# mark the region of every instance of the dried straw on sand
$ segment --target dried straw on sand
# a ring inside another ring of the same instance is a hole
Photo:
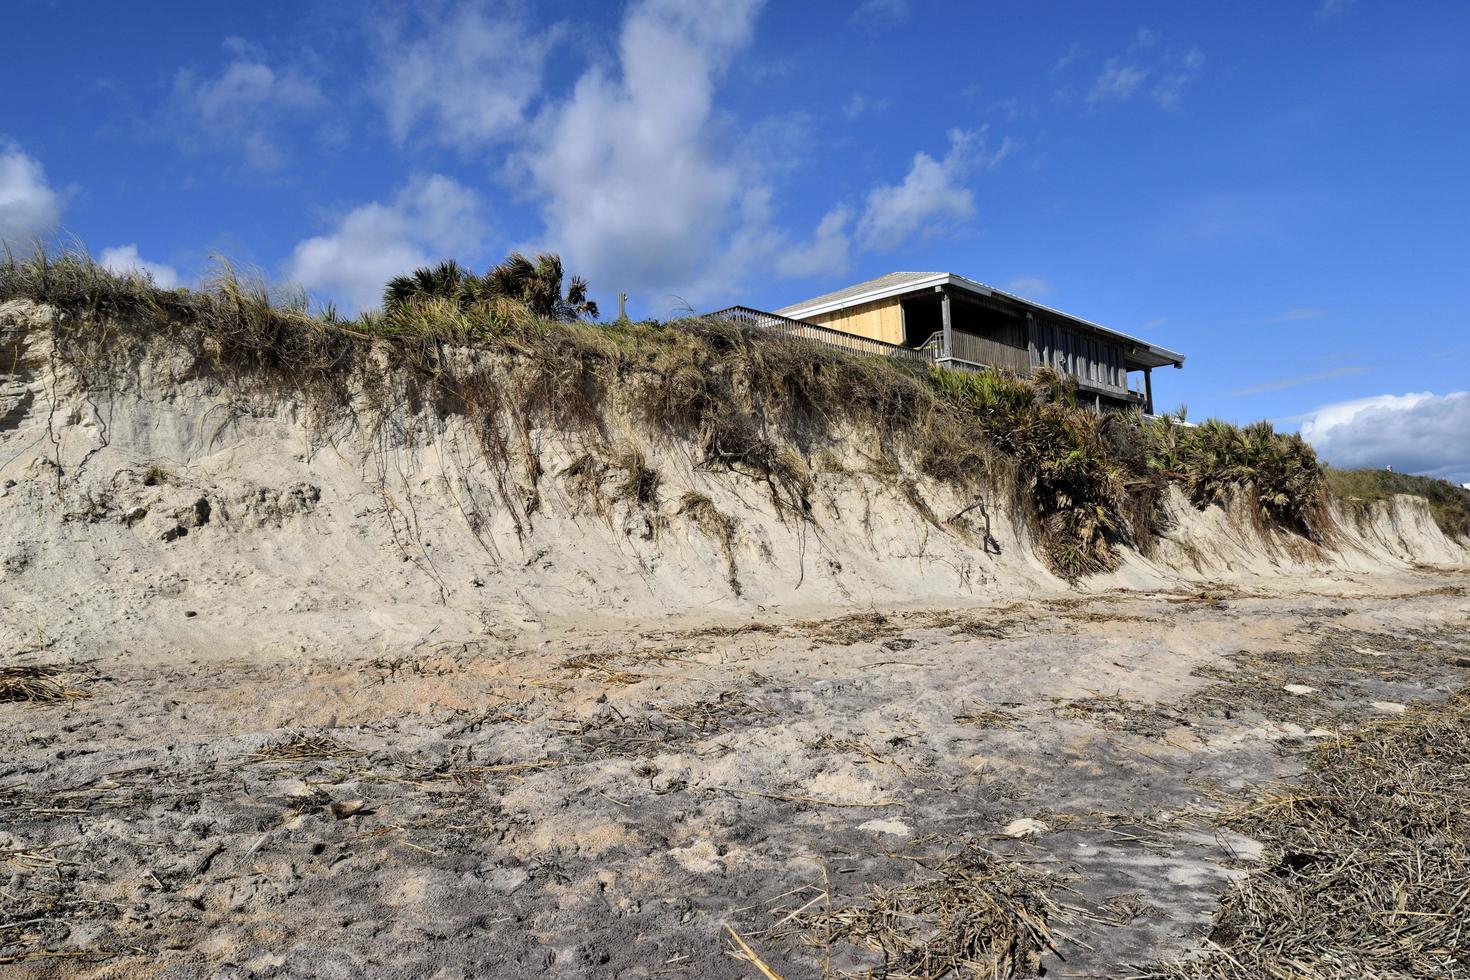
[[[1470,763],[1470,688],[1444,704],[1421,706],[1398,718],[1378,722],[1319,748],[1304,783],[1227,813],[1222,822],[1267,844],[1268,861],[1229,894],[1217,916],[1206,955],[1151,970],[1146,976],[1158,980],[1219,980],[1246,977],[1294,978],[1470,976]]]

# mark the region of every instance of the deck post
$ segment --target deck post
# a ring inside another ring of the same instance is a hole
[[[942,357],[949,360],[953,355],[951,309],[950,295],[947,289],[941,285],[939,289],[941,296],[943,334],[942,349]]]
[[[1154,408],[1153,395],[1151,381],[1151,367],[1144,367],[1145,396],[1145,413],[1149,415],[1154,415]]]

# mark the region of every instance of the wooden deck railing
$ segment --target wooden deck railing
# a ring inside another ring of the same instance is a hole
[[[957,329],[952,331],[952,356],[959,360],[1008,370],[1025,375],[1031,371],[1030,353],[1027,349],[1015,347]]]
[[[844,349],[857,354],[888,357],[919,365],[939,364],[954,370],[971,371],[998,368],[1025,375],[1031,372],[1030,352],[958,330],[951,332],[953,349],[947,358],[943,350],[943,331],[938,331],[917,348],[910,348],[742,306],[733,306],[706,315],[712,319],[725,320]],[[1078,379],[1083,388],[1127,401],[1143,401],[1141,393],[1101,386]]]
[[[915,363],[926,364],[932,360],[928,353],[881,341],[741,306],[735,306],[709,314],[709,318],[726,320],[845,349],[856,353],[894,358]]]

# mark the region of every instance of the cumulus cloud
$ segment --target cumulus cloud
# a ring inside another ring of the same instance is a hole
[[[865,208],[857,226],[857,240],[866,249],[879,252],[891,251],[918,235],[929,235],[946,230],[972,217],[975,211],[973,192],[965,184],[966,178],[978,169],[997,164],[1012,150],[1007,140],[995,152],[986,151],[983,133],[958,130],[950,130],[950,149],[941,160],[921,151],[916,154],[902,184],[875,186],[868,194]]]
[[[300,241],[287,262],[288,276],[311,291],[326,295],[354,311],[377,305],[385,282],[392,277],[435,262],[457,252],[479,253],[486,230],[479,195],[450,178],[438,174],[411,180],[386,203],[372,202],[355,208],[345,214],[330,233]]]
[[[176,269],[166,264],[148,261],[141,257],[136,244],[129,244],[105,249],[97,260],[100,265],[114,272],[141,274],[151,278],[156,285],[164,289],[173,289],[178,285],[179,277]]]
[[[854,217],[850,208],[839,206],[830,211],[821,219],[810,241],[790,247],[777,260],[777,272],[786,278],[799,278],[830,274],[837,274],[847,271],[851,265],[851,246],[848,227]]]
[[[638,290],[657,295],[698,285],[707,291],[761,241],[770,242],[768,194],[756,178],[715,147],[713,114],[716,83],[734,57],[750,40],[758,4],[753,0],[645,0],[629,9],[619,37],[617,70],[596,66],[581,76],[569,98],[548,107],[539,117],[533,138],[516,158],[541,202],[547,238],[563,251],[570,265],[604,288]]]
[[[1301,433],[1327,461],[1342,467],[1380,467],[1391,465],[1397,470],[1446,478],[1456,482],[1470,481],[1470,391],[1438,395],[1428,392],[1378,396],[1327,405],[1316,410],[1301,424]]]
[[[636,0],[625,13],[613,62],[596,64],[584,72],[566,97],[547,101],[536,114],[527,136],[515,140],[508,173],[529,190],[545,222],[536,243],[561,252],[568,265],[603,290],[626,290],[657,308],[724,301],[755,274],[799,278],[846,273],[856,252],[892,250],[915,236],[941,233],[975,214],[968,180],[977,171],[997,163],[1014,148],[1008,140],[990,149],[983,131],[952,130],[943,158],[918,152],[900,183],[875,185],[860,201],[833,201],[811,232],[799,235],[779,220],[776,189],[810,147],[807,120],[760,119],[737,132],[718,104],[718,89],[731,65],[751,43],[761,0]],[[850,117],[881,110],[886,103],[858,95],[847,106]]]
[[[466,150],[507,139],[523,125],[529,107],[541,89],[546,58],[564,32],[559,25],[543,30],[534,29],[524,8],[484,2],[464,4],[447,13],[435,4],[425,7],[415,19],[391,21],[384,27],[379,50],[382,75],[376,90],[394,138],[401,142],[417,131],[434,141]]]
[[[213,140],[222,140],[242,152],[248,165],[262,171],[279,170],[287,161],[274,132],[283,118],[324,106],[325,98],[315,82],[292,69],[278,70],[265,63],[262,50],[241,38],[230,38],[224,43],[230,59],[218,75],[205,76],[188,67],[179,70],[174,77],[174,104],[185,120]]]
[[[62,202],[60,194],[50,186],[40,163],[11,144],[0,142],[0,241],[22,246],[34,238],[43,238],[55,231],[60,219]]]

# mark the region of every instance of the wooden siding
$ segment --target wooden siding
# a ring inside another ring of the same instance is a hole
[[[1061,373],[1073,375],[1082,381],[1097,387],[1113,391],[1123,392],[1127,390],[1127,377],[1122,346],[1095,335],[1090,335],[1049,322],[1035,321],[1032,328],[1030,359],[1033,365],[1049,365]]]
[[[902,344],[904,340],[904,324],[900,298],[893,297],[827,313],[817,314],[804,318],[808,322],[892,344]]]
[[[916,350],[834,330],[818,325],[744,307],[732,307],[708,315],[713,319],[719,319],[768,330],[788,336],[841,348],[857,354],[887,357],[919,365],[926,365],[933,360],[929,352]]]
[[[1028,374],[1031,369],[1030,354],[1025,347],[1012,345],[954,328],[952,332],[952,356],[963,361],[1014,371],[1020,374]]]

